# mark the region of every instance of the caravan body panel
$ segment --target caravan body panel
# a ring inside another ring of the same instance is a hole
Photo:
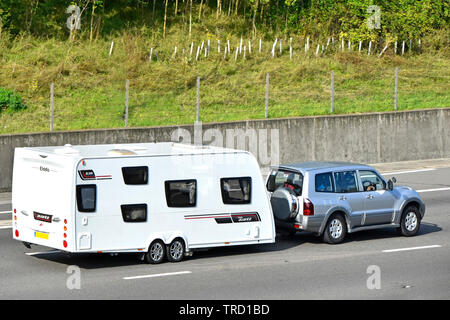
[[[39,148],[29,148],[25,151],[16,151],[18,167],[23,167],[22,152],[32,154],[35,160],[44,149],[50,154],[49,158],[61,167],[60,172],[36,196],[28,196],[44,178],[42,173],[36,173],[31,180],[24,179],[14,168],[13,203],[18,207],[46,212],[57,212],[68,221],[68,247],[62,247],[61,237],[51,236],[58,242],[42,241],[21,233],[16,239],[73,252],[146,252],[152,241],[159,239],[168,245],[174,238],[182,238],[186,245],[186,250],[207,247],[259,243],[270,243],[275,241],[275,230],[272,212],[265,190],[264,182],[256,159],[249,152],[211,147],[198,147],[167,143],[126,145],[70,146],[74,151],[71,157],[52,154],[51,147]],[[129,168],[146,175],[145,184],[126,181]],[[241,193],[245,190],[251,198],[241,203],[229,203],[224,197]],[[188,181],[189,195],[181,189],[172,194],[167,188],[180,182]],[[195,206],[173,206],[172,201],[182,201],[186,196],[195,198]],[[41,199],[53,204],[49,207],[42,203]]]

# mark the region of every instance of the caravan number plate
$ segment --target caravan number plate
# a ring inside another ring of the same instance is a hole
[[[49,239],[49,235],[48,233],[36,232],[35,233],[35,237],[48,240]]]

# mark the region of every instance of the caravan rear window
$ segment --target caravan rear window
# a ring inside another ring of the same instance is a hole
[[[165,185],[166,199],[168,207],[196,207],[196,198],[197,180],[178,180],[176,181],[165,181]]]
[[[138,185],[147,184],[148,182],[148,167],[146,166],[140,166],[138,167],[123,167],[122,170],[123,177],[125,184],[130,185]]]
[[[76,188],[76,195],[77,201],[78,211],[83,212],[95,212],[96,208],[96,185],[78,185]]]
[[[221,188],[223,203],[226,204],[249,204],[251,201],[251,177],[237,177],[235,178],[223,178],[219,181],[221,181]]]
[[[126,222],[145,222],[147,219],[147,204],[133,204],[129,205],[121,205],[122,216],[125,223]]]

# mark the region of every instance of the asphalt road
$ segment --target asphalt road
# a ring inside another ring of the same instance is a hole
[[[312,234],[300,233],[291,238],[278,236],[275,244],[220,248],[198,252],[180,263],[165,263],[158,265],[148,265],[138,261],[135,254],[112,256],[105,254],[85,254],[70,256],[37,245],[28,250],[20,242],[12,240],[11,228],[0,227],[0,299],[7,299],[252,299],[450,299],[450,168],[440,168],[432,170],[395,174],[399,185],[408,185],[418,190],[427,207],[426,213],[418,235],[410,238],[399,236],[394,228],[359,232],[349,235],[344,243],[337,245],[326,244]],[[71,266],[78,266],[80,273],[80,289],[69,289],[73,275]],[[10,204],[0,199],[0,212],[11,210]],[[380,282],[373,282],[373,270],[379,270]],[[11,217],[9,213],[2,213],[0,219],[4,222]],[[380,284],[369,290],[368,284]]]

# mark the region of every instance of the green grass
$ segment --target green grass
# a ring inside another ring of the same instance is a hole
[[[125,79],[130,79],[129,126],[154,126],[194,123],[196,114],[196,76],[201,76],[201,121],[206,122],[227,121],[264,118],[265,74],[270,72],[270,117],[288,117],[330,114],[330,71],[335,73],[335,114],[391,111],[394,107],[394,68],[399,67],[399,110],[445,107],[450,107],[450,56],[448,47],[436,51],[424,45],[423,52],[402,56],[394,55],[391,47],[382,58],[356,52],[331,52],[316,58],[313,53],[305,55],[302,39],[294,37],[294,57],[290,61],[287,40],[283,41],[284,54],[273,59],[270,55],[272,41],[263,41],[263,53],[257,53],[257,41],[253,41],[253,53],[244,61],[241,56],[236,63],[233,56],[223,60],[223,45],[228,34],[221,34],[222,54],[216,54],[217,37],[211,36],[213,51],[208,58],[201,57],[198,62],[182,57],[182,47],[189,51],[190,41],[175,31],[163,40],[135,31],[92,42],[82,40],[71,43],[54,39],[18,38],[13,41],[5,36],[0,36],[0,86],[13,90],[21,96],[28,109],[12,114],[0,113],[0,134],[49,131],[49,86],[52,81],[55,85],[55,130],[68,130],[94,128],[115,128],[124,127]],[[149,48],[156,47],[161,61],[148,62]],[[199,34],[194,40],[196,45],[208,38]],[[108,55],[111,39],[115,42],[113,56]],[[174,45],[178,46],[178,57],[171,60]],[[239,37],[230,37],[233,48],[239,41]]]

